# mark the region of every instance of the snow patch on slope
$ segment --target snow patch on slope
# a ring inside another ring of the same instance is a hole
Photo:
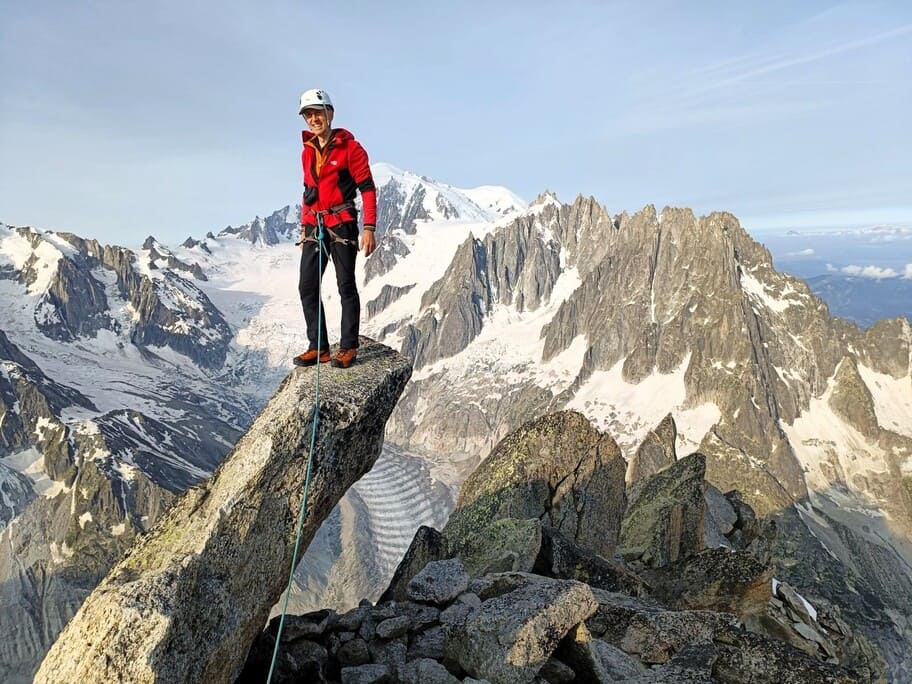
[[[746,272],[741,272],[741,284],[745,292],[753,299],[767,308],[778,313],[782,312],[789,308],[793,303],[776,297],[770,293],[765,285],[758,279]]]
[[[244,352],[264,352],[267,366],[286,368],[290,358],[306,349],[306,336],[297,285],[301,251],[297,247],[284,243],[268,248],[255,248],[247,242],[230,237],[208,238],[205,243],[209,253],[181,248],[174,250],[179,258],[192,257],[204,270],[209,281],[196,284],[222,314],[235,334],[234,345]],[[331,339],[338,336],[340,310],[334,276],[327,272],[323,282],[323,297]],[[270,396],[275,388],[268,383],[263,392]],[[257,258],[250,258],[255,249]]]
[[[581,369],[587,347],[586,339],[580,335],[560,354],[547,362],[542,362],[544,343],[541,332],[560,306],[580,285],[578,270],[574,268],[561,273],[546,304],[535,310],[519,312],[513,306],[497,305],[486,316],[481,332],[466,349],[457,354],[420,369],[413,376],[416,380],[428,377],[436,373],[445,372],[452,377],[466,379],[479,376],[497,376],[497,384],[504,386],[520,384],[530,381],[542,387],[550,389],[555,395],[569,387]]]
[[[828,406],[833,390],[832,377],[824,394],[811,400],[808,408],[790,425],[782,425],[802,466],[809,491],[826,492],[828,497],[845,509],[873,517],[882,517],[887,501],[876,496],[876,488],[868,486],[872,478],[885,478],[890,476],[889,454],[845,422]]]
[[[623,377],[623,359],[608,370],[595,371],[579,389],[567,407],[581,412],[601,429],[610,431],[630,457],[650,430],[654,429],[669,412],[674,417],[682,450],[696,448],[706,433],[722,417],[718,406],[710,402],[694,407],[686,407],[685,373],[690,362],[690,353],[672,373],[664,374],[655,372],[638,383],[629,383]],[[618,430],[622,426],[626,429]]]
[[[880,373],[859,363],[857,365],[860,376],[871,393],[878,423],[884,428],[912,438],[912,378],[909,374],[901,378],[895,378],[889,375]]]
[[[63,252],[48,241],[42,233],[37,233],[41,238],[37,247],[33,247],[30,241],[4,224],[0,224],[0,268],[6,263],[11,265],[16,270],[21,270],[29,266],[36,279],[27,286],[27,294],[42,294],[47,291],[57,271],[59,261],[63,258]]]
[[[30,448],[5,456],[1,461],[7,466],[27,477],[31,482],[35,492],[49,499],[56,497],[61,493],[70,491],[62,482],[51,479],[45,471],[43,455],[34,448]]]
[[[513,215],[524,210],[527,205],[525,201],[504,187],[486,185],[473,188],[462,190],[465,195],[477,205],[486,211],[494,213],[499,217],[503,217]]]

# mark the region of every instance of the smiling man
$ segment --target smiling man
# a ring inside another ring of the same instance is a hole
[[[307,366],[330,361],[334,367],[348,368],[356,358],[360,317],[360,301],[355,278],[355,264],[359,246],[368,257],[375,249],[376,193],[366,151],[348,130],[332,127],[334,108],[328,93],[319,89],[310,89],[301,94],[299,111],[310,129],[302,132],[304,148],[302,154],[304,185],[301,216],[301,256],[299,290],[307,328],[309,350],[293,358],[294,365]],[[319,286],[329,258],[333,261],[342,308],[340,348],[330,359],[329,345]],[[358,217],[354,201],[357,191],[361,192],[364,215],[363,228],[359,241]],[[318,221],[324,225],[323,237],[319,236]]]

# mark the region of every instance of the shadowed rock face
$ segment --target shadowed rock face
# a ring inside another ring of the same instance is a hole
[[[415,286],[414,284],[403,286],[402,287],[385,284],[382,288],[380,293],[375,299],[368,302],[366,306],[368,315],[370,317],[375,315],[389,306],[395,301],[412,290]]]
[[[104,682],[114,681],[231,682],[239,673],[249,647],[284,588],[294,546],[297,513],[303,494],[316,374],[313,369],[293,371],[213,477],[203,485],[187,492],[152,530],[136,544],[90,596],[50,650],[36,677],[35,682]],[[385,347],[364,339],[357,364],[344,372],[325,370],[321,378],[320,422],[313,458],[313,472],[301,548],[302,552],[343,493],[370,469],[380,452],[385,423],[412,371],[407,360]]]
[[[386,234],[389,230],[397,228],[408,234],[416,234],[416,221],[431,218],[424,206],[424,202],[427,192],[424,186],[420,185],[412,193],[408,193],[397,180],[393,179],[380,188],[377,194],[378,213],[377,230],[380,235]]]
[[[409,248],[401,239],[387,232],[379,241],[376,251],[365,262],[365,283],[390,271],[396,264],[401,257],[407,256],[410,252]]]
[[[44,374],[37,364],[27,356],[0,329],[0,404],[0,456],[32,446],[44,431],[37,428],[41,424],[59,424],[57,417],[63,409],[72,405],[95,410],[95,406],[88,398],[72,388],[58,383]],[[66,451],[65,427],[55,425],[53,432],[60,432],[63,437],[60,451]]]
[[[836,371],[833,392],[828,402],[833,411],[873,442],[878,438],[880,430],[876,416],[873,399],[869,389],[860,377],[856,363],[851,357],[846,357]]]
[[[707,609],[732,613],[743,617],[764,612],[771,597],[771,580],[775,569],[763,563],[747,551],[736,551],[720,548],[706,551],[692,558],[683,559],[657,570],[647,571],[643,573],[651,588],[653,597],[672,608],[683,610],[703,610]]]
[[[579,413],[569,411],[556,413],[531,421],[502,441],[462,486],[457,506],[443,533],[450,539],[465,539],[494,520],[502,518],[538,518],[580,544],[608,558],[612,556],[626,502],[624,479],[625,464],[613,438],[597,430]]]
[[[640,559],[644,564],[656,567],[667,564],[703,548],[703,530],[706,505],[704,495],[705,457],[701,454],[692,454],[647,480],[643,486],[638,497],[627,511],[620,532],[619,552],[628,560]]]

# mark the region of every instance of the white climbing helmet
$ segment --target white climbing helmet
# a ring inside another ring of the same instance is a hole
[[[299,114],[303,114],[306,109],[333,109],[333,105],[329,95],[325,90],[319,89],[310,89],[301,94],[299,106]]]

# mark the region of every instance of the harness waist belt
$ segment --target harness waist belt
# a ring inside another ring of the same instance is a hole
[[[348,201],[325,210],[315,210],[308,208],[307,211],[313,214],[324,216],[330,214],[339,214],[345,211],[355,211],[356,209],[354,202]]]

